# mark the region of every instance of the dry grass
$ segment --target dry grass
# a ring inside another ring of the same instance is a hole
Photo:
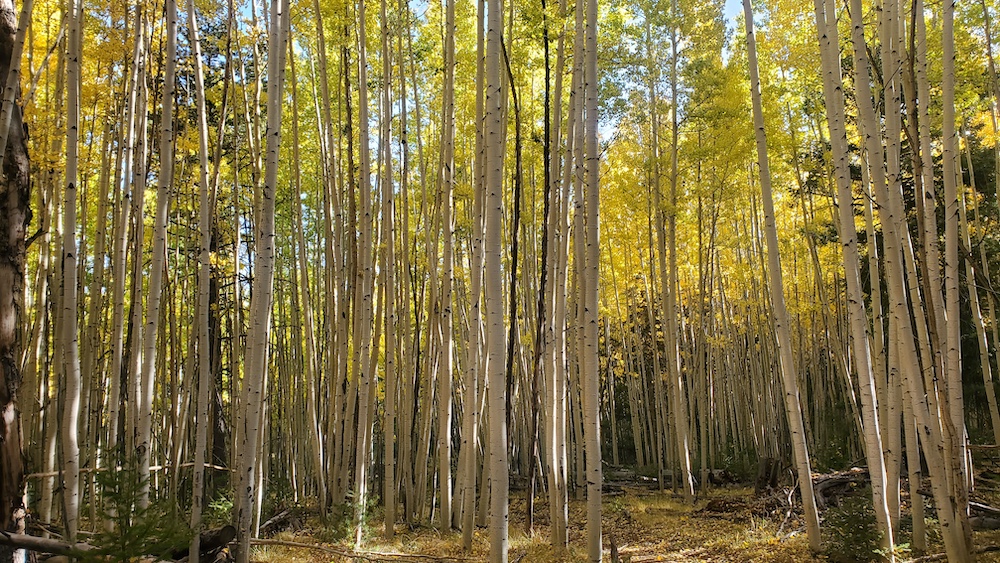
[[[609,560],[610,540],[614,539],[623,561],[638,563],[649,561],[679,562],[714,561],[777,563],[823,561],[809,554],[804,534],[788,531],[795,523],[786,523],[785,530],[779,530],[779,523],[769,518],[753,516],[744,500],[753,494],[746,489],[722,489],[712,492],[693,508],[671,495],[630,488],[624,496],[605,497],[603,519],[605,559]],[[548,507],[542,498],[536,503],[535,533],[530,537],[524,533],[525,503],[523,496],[515,496],[511,499],[509,560],[513,562],[566,563],[586,560],[586,522],[584,501],[570,500],[570,550],[559,554],[549,545]],[[420,554],[445,559],[451,558],[485,561],[490,553],[487,529],[476,529],[471,553],[462,552],[460,532],[443,533],[431,527],[410,528],[399,524],[395,540],[388,542],[381,538],[381,522],[372,522],[365,544],[365,552]],[[275,546],[256,547],[253,560],[263,562],[313,563],[348,560],[317,551]],[[744,512],[720,515],[700,510],[711,500],[726,501]],[[294,534],[280,534],[276,539],[308,543],[315,542],[309,530]]]
[[[604,560],[610,561],[610,541],[615,540],[622,562],[637,563],[653,562],[816,563],[829,561],[824,555],[810,553],[800,517],[779,499],[754,499],[752,490],[743,488],[724,488],[708,491],[692,508],[674,495],[638,488],[628,488],[623,496],[605,497],[603,506]],[[511,498],[509,560],[513,563],[569,563],[586,561],[586,517],[584,501],[570,500],[569,550],[558,554],[549,544],[548,509],[544,496],[535,503],[535,533],[530,537],[524,533],[525,497],[516,495]],[[374,520],[369,526],[364,547],[366,553],[417,554],[445,561],[486,561],[489,554],[488,531],[484,528],[476,529],[471,554],[461,550],[461,532],[444,533],[432,527],[397,525],[395,540],[387,541],[381,537],[382,523]],[[278,546],[257,546],[251,560],[263,563],[326,563],[352,560],[316,550]],[[283,533],[274,537],[279,540],[315,544],[324,533],[320,524],[312,522],[310,528],[294,533]],[[1000,544],[999,531],[976,532],[976,543],[979,547]],[[932,552],[944,551],[932,520],[929,526]],[[1000,562],[1000,553],[986,553],[977,557],[980,562]],[[343,550],[350,548],[347,542],[340,543],[331,545]],[[900,561],[911,555],[904,548]]]

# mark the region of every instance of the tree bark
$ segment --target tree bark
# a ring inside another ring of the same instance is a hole
[[[393,539],[396,517],[396,498],[397,482],[395,466],[396,421],[396,297],[397,293],[396,282],[395,224],[394,220],[395,202],[392,167],[391,132],[392,115],[390,94],[392,89],[389,35],[389,24],[386,0],[382,0],[380,12],[383,68],[382,103],[380,119],[381,127],[381,166],[380,186],[382,193],[382,243],[384,251],[383,267],[384,271],[385,353],[385,401],[383,431],[385,468],[383,494],[385,538]]]
[[[213,382],[210,360],[209,302],[210,290],[210,250],[212,234],[211,225],[212,212],[209,179],[209,154],[207,114],[201,49],[194,0],[188,0],[187,6],[189,33],[195,78],[199,148],[199,249],[197,315],[197,355],[198,391],[196,405],[194,462],[192,485],[191,529],[195,532],[192,537],[189,553],[192,563],[198,563],[200,551],[200,537],[204,499],[204,481],[208,431],[211,424],[209,417],[209,407],[210,393]]]
[[[30,164],[26,141],[26,130],[19,107],[12,103],[10,123],[5,129],[8,139],[3,155],[0,188],[4,193],[0,200],[0,265],[0,412],[4,413],[0,419],[0,528],[9,532],[23,533],[25,510],[22,495],[24,472],[21,448],[21,424],[18,406],[18,389],[21,382],[21,308],[25,271],[25,232],[31,218],[30,203]],[[11,56],[17,51],[16,40],[17,32],[13,0],[0,0],[0,76],[8,76],[12,71]],[[13,556],[2,554],[4,558]]]
[[[63,434],[62,449],[64,469],[63,479],[66,535],[71,542],[75,542],[78,529],[80,495],[79,491],[80,459],[79,434],[79,418],[81,407],[81,380],[78,343],[77,240],[77,185],[79,177],[79,100],[80,92],[81,24],[82,12],[76,2],[70,2],[70,20],[67,47],[67,103],[66,188],[64,193],[63,222],[62,286],[61,347],[63,370],[65,381],[65,399],[61,429]]]
[[[774,329],[780,356],[779,361],[784,389],[785,406],[792,443],[794,458],[805,512],[806,526],[810,549],[817,553],[821,548],[819,521],[815,498],[812,488],[811,468],[805,435],[789,329],[789,320],[784,298],[782,275],[772,196],[766,137],[762,109],[760,79],[759,79],[751,0],[743,0],[755,131],[764,214],[771,299],[774,312]]]
[[[287,32],[289,21],[288,0],[272,0],[270,26],[268,43],[270,47],[266,141],[267,154],[262,199],[261,219],[257,226],[256,251],[256,267],[254,271],[254,289],[251,299],[251,331],[248,337],[243,395],[247,399],[244,405],[242,441],[237,469],[237,484],[236,494],[240,501],[235,519],[237,523],[237,562],[249,563],[249,544],[254,503],[259,485],[255,478],[258,464],[259,431],[262,423],[264,383],[267,366],[273,294],[275,247],[275,197],[279,155],[281,144],[282,104]]]
[[[506,403],[506,391],[503,360],[505,350],[503,308],[503,281],[501,271],[501,247],[504,146],[502,135],[502,93],[500,72],[503,19],[501,0],[488,0],[486,59],[485,153],[486,193],[484,247],[484,273],[487,326],[486,341],[489,403],[490,455],[490,563],[506,563],[508,559],[508,450],[505,407]]]
[[[588,556],[593,563],[600,563],[602,555],[602,540],[601,496],[603,480],[601,446],[598,305],[600,265],[599,234],[599,193],[600,151],[598,144],[598,108],[597,37],[598,33],[597,0],[588,0],[586,7],[586,30],[584,60],[586,133],[584,150],[585,156],[585,212],[584,223],[586,232],[576,234],[585,237],[586,255],[585,275],[583,280],[584,332],[583,336],[585,355],[580,361],[585,395],[586,447]]]

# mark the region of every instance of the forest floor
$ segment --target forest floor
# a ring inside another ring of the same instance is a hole
[[[837,529],[824,528],[827,552],[817,555],[810,553],[797,503],[790,503],[788,491],[755,498],[753,489],[738,486],[715,488],[703,493],[693,506],[685,504],[680,496],[639,486],[625,486],[614,495],[605,495],[603,504],[604,560],[611,561],[610,544],[613,538],[621,562],[640,563],[656,561],[685,563],[700,562],[792,563],[857,561],[866,550],[864,524],[859,531],[854,526],[868,517],[841,512]],[[472,553],[462,552],[460,532],[443,533],[431,527],[396,526],[396,539],[390,542],[381,539],[381,522],[371,521],[361,558],[344,557],[348,543],[320,544],[316,538],[324,535],[306,524],[302,529],[277,533],[274,540],[325,545],[329,550],[272,545],[257,546],[252,560],[260,562],[403,561],[431,563],[486,561],[489,549],[488,529],[477,528]],[[559,556],[548,544],[548,508],[543,499],[535,504],[535,534],[529,538],[524,532],[525,496],[514,493],[511,498],[509,559],[512,563],[585,561],[586,531],[585,500],[570,500],[570,551]],[[980,547],[1000,544],[1000,532],[976,532],[976,544]],[[933,521],[929,527],[930,553],[940,553],[943,549]],[[997,552],[979,555],[979,561],[1000,561]],[[914,557],[904,544],[898,562]],[[869,537],[867,546],[877,545],[877,540]]]

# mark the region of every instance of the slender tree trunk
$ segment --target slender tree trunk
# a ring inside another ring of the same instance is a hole
[[[0,422],[0,512],[0,528],[8,532],[23,533],[25,510],[22,493],[24,477],[23,460],[21,450],[21,423],[18,407],[17,393],[21,381],[20,364],[22,345],[19,335],[22,328],[21,309],[26,260],[25,251],[25,231],[31,218],[30,203],[30,164],[20,108],[13,102],[19,90],[8,91],[19,66],[19,56],[17,43],[23,43],[24,27],[15,28],[13,1],[3,0],[0,4],[0,76],[7,76],[3,110],[10,112],[9,124],[0,127],[7,136],[7,142],[0,152],[3,161],[1,182],[6,194],[0,205],[0,215],[4,227],[0,239],[0,278],[6,281],[0,285],[0,393],[0,408],[6,414]],[[25,4],[25,12],[31,8]],[[9,97],[11,104],[7,111]]]
[[[298,284],[302,291],[301,308],[304,318],[305,357],[303,361],[306,399],[307,403],[306,415],[313,459],[317,476],[318,495],[321,514],[327,514],[327,482],[324,464],[326,450],[321,434],[317,399],[319,371],[317,365],[319,356],[316,348],[315,325],[310,287],[304,224],[303,217],[304,213],[302,196],[300,167],[296,166],[294,171],[296,239],[299,277]],[[292,131],[293,135],[292,154],[293,162],[300,162],[299,117],[294,53],[290,51],[289,55],[292,99]],[[292,48],[291,36],[288,47]]]
[[[858,377],[866,454],[872,479],[872,492],[876,518],[882,534],[883,547],[887,549],[892,561],[893,537],[892,520],[886,496],[887,481],[874,373],[869,342],[868,325],[861,285],[859,257],[858,253],[846,134],[843,115],[844,102],[837,97],[842,87],[838,62],[833,45],[838,45],[835,18],[828,1],[825,9],[816,8],[817,27],[820,31],[819,38],[823,52],[824,80],[838,197],[840,232],[847,289],[848,310],[855,370]],[[854,50],[855,83],[861,85],[857,104],[860,109],[860,127],[868,157],[872,179],[879,188],[886,182],[883,164],[883,148],[877,136],[879,130],[868,87],[869,79],[868,53],[865,42],[860,0],[851,0],[852,37]]]
[[[543,126],[543,208],[540,261],[539,280],[537,298],[534,349],[532,357],[530,391],[529,389],[528,448],[529,456],[527,502],[525,524],[525,532],[530,538],[534,533],[534,502],[536,491],[537,468],[535,452],[540,450],[538,446],[539,424],[539,382],[545,345],[546,307],[548,300],[547,288],[549,275],[548,251],[550,243],[550,222],[552,191],[551,125],[551,104],[550,93],[551,77],[548,28],[548,16],[546,8],[546,0],[541,1],[543,25],[542,36],[545,75],[544,79]]]
[[[694,503],[694,483],[690,451],[688,405],[687,394],[681,369],[680,334],[677,324],[677,312],[679,287],[676,233],[679,170],[678,163],[679,152],[678,73],[678,22],[671,26],[671,66],[670,81],[672,106],[671,115],[671,146],[670,201],[667,217],[667,245],[669,249],[669,271],[661,271],[664,287],[663,295],[664,327],[667,367],[674,422],[674,430],[677,438],[676,451],[679,458],[684,498],[686,503]],[[675,23],[679,21],[677,0],[672,1],[672,12]],[[673,480],[676,484],[676,473]]]
[[[146,316],[143,337],[141,373],[137,398],[138,406],[138,435],[135,443],[141,482],[139,504],[140,508],[146,508],[149,502],[150,480],[149,468],[151,463],[153,405],[156,365],[156,346],[161,314],[161,306],[167,249],[166,245],[168,214],[174,170],[173,147],[174,139],[173,118],[176,46],[177,36],[177,11],[176,0],[166,0],[166,54],[161,119],[160,154],[160,171],[158,180],[156,209],[154,219],[152,256],[150,266]]]
[[[600,267],[599,232],[599,189],[600,155],[598,143],[598,128],[597,19],[597,0],[588,0],[586,8],[586,41],[584,59],[586,134],[584,150],[585,154],[585,233],[577,233],[577,236],[585,236],[586,262],[582,300],[584,311],[584,357],[580,359],[582,377],[584,381],[586,430],[587,516],[588,555],[591,562],[600,563],[602,556],[602,540],[601,495],[603,482],[601,444],[598,304]]]
[[[385,351],[385,404],[383,428],[384,438],[384,465],[385,469],[383,495],[385,530],[386,539],[393,539],[396,516],[396,495],[397,483],[395,467],[395,453],[396,431],[395,427],[396,409],[396,275],[394,205],[394,190],[392,168],[391,135],[392,107],[390,95],[392,87],[389,36],[389,25],[386,0],[381,1],[381,30],[383,73],[382,108],[380,117],[381,127],[381,152],[382,168],[380,182],[382,193],[382,242],[384,250],[383,267],[384,271]]]
[[[238,549],[237,562],[248,563],[253,509],[258,483],[255,478],[258,465],[258,441],[263,420],[263,396],[269,344],[273,291],[275,250],[275,195],[281,139],[282,102],[287,34],[289,19],[287,0],[272,0],[270,10],[269,46],[271,55],[268,62],[268,99],[265,173],[262,196],[261,221],[257,224],[256,251],[256,266],[254,270],[254,290],[251,297],[251,332],[248,336],[243,395],[247,399],[244,405],[242,441],[237,468],[237,491],[240,501],[236,516]]]
[[[441,155],[440,199],[443,240],[442,266],[440,292],[441,303],[439,316],[441,341],[438,377],[438,489],[440,493],[440,504],[439,527],[443,530],[450,530],[452,518],[451,436],[453,358],[452,327],[454,258],[453,243],[454,238],[453,197],[455,181],[454,161],[455,125],[455,0],[446,0],[444,58],[443,113]]]
[[[372,237],[371,170],[369,136],[368,85],[366,39],[366,0],[358,0],[358,25],[359,147],[360,151],[359,190],[360,201],[357,279],[359,291],[354,320],[354,371],[358,385],[357,433],[355,447],[354,499],[355,507],[353,536],[356,548],[361,546],[371,450],[371,414],[368,407],[368,396],[375,377],[368,357],[372,348],[373,280]]]
[[[192,503],[190,524],[193,534],[189,551],[191,562],[199,562],[200,538],[204,500],[204,481],[208,432],[211,422],[209,418],[209,403],[213,381],[210,362],[209,304],[210,288],[210,251],[212,234],[211,223],[213,213],[210,204],[214,199],[214,193],[210,195],[208,129],[202,57],[194,0],[187,1],[189,36],[191,42],[196,94],[199,147],[199,223],[200,239],[198,275],[197,324],[197,360],[198,386],[193,476],[192,483]]]
[[[566,487],[566,379],[563,371],[565,350],[564,329],[565,325],[566,283],[565,270],[562,266],[568,259],[568,230],[566,222],[570,173],[572,167],[575,111],[571,102],[566,121],[566,149],[561,155],[559,150],[551,151],[550,161],[553,203],[549,218],[549,233],[551,244],[545,267],[549,269],[552,288],[547,296],[551,313],[546,320],[546,339],[544,364],[545,378],[550,390],[547,399],[550,414],[548,444],[550,459],[549,468],[549,518],[550,540],[557,551],[564,551],[567,546],[568,501]],[[554,98],[562,101],[566,38],[564,22],[556,49],[556,80]],[[558,141],[561,119],[557,110],[551,138]],[[561,19],[566,15],[567,1],[560,0],[559,11]],[[576,73],[570,83],[576,84]],[[576,91],[575,86],[571,86],[571,93]],[[564,158],[562,169],[558,166]]]
[[[63,220],[62,295],[61,341],[63,372],[65,379],[65,399],[62,423],[63,440],[62,451],[64,470],[63,477],[66,536],[70,542],[75,542],[78,529],[80,495],[79,491],[80,461],[79,432],[79,417],[81,406],[81,379],[78,344],[77,269],[77,184],[79,176],[79,132],[81,69],[81,27],[82,12],[76,2],[70,2],[70,20],[67,47],[67,103],[66,188],[64,194]]]
[[[950,417],[952,442],[950,453],[955,474],[954,481],[954,509],[967,553],[973,553],[972,529],[969,522],[969,491],[972,486],[972,477],[968,454],[962,376],[960,299],[959,292],[959,229],[960,217],[959,208],[957,163],[959,158],[955,110],[955,57],[954,24],[955,2],[951,1],[943,4],[943,84],[942,88],[943,122],[943,173],[944,179],[945,243],[944,271],[945,301],[945,371],[948,412]]]
[[[758,73],[756,47],[751,0],[743,0],[747,39],[747,44],[757,150],[764,214],[771,299],[774,316],[774,328],[780,355],[779,363],[784,387],[785,407],[792,440],[793,453],[805,512],[807,532],[810,548],[817,553],[821,547],[818,513],[812,485],[811,466],[806,442],[789,329],[789,320],[785,302],[771,187],[766,138],[762,109],[760,80]]]
[[[490,563],[505,563],[508,559],[508,450],[505,407],[506,403],[503,357],[505,352],[501,263],[501,244],[504,154],[502,133],[501,50],[501,36],[503,28],[502,0],[488,0],[487,40],[486,45],[485,166],[486,179],[485,184],[486,196],[484,246],[484,273],[487,327],[486,339],[489,404],[490,448]]]
[[[484,213],[485,197],[485,173],[484,96],[483,80],[485,71],[484,57],[485,41],[484,30],[485,0],[479,0],[477,8],[476,133],[476,153],[474,163],[474,185],[471,246],[469,323],[471,328],[467,341],[466,390],[466,400],[468,404],[463,405],[462,450],[466,452],[465,464],[461,469],[464,473],[462,537],[463,549],[467,552],[471,550],[475,524],[475,518],[479,423],[481,418],[480,400],[486,390],[479,384],[483,354],[483,318],[482,309]]]
[[[989,352],[989,347],[976,280],[977,267],[971,253],[972,246],[966,214],[966,204],[963,190],[963,197],[959,204],[962,242],[965,248],[971,252],[965,257],[967,290],[969,294],[969,300],[973,323],[976,331],[980,362],[991,420],[994,438],[994,444],[1000,445],[1000,409],[998,405]],[[965,143],[965,154],[969,172],[971,192],[973,199],[977,192],[972,157],[968,142]],[[984,265],[989,263],[983,261]]]

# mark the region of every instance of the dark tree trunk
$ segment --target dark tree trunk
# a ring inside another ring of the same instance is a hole
[[[19,335],[26,248],[25,232],[31,218],[29,206],[30,184],[29,172],[30,168],[26,142],[27,135],[19,107],[14,103],[0,181],[0,414],[0,507],[3,531],[23,532],[24,520],[24,507],[22,494],[24,473],[21,445],[20,415],[17,405],[17,393],[22,377],[19,364],[21,345]],[[17,16],[12,0],[0,0],[0,75],[5,81],[9,70],[17,26]],[[0,554],[0,559],[8,559],[11,553]]]
[[[222,357],[222,327],[219,312],[220,286],[218,272],[210,269],[209,308],[209,342],[210,368],[215,382],[211,408],[212,433],[211,440],[211,465],[225,467],[229,465],[229,454],[226,446],[229,442],[229,430],[227,426],[222,396],[224,387]],[[207,473],[207,490],[213,499],[229,485],[228,473],[212,469]],[[213,226],[211,249],[214,253],[218,248],[218,230]]]

